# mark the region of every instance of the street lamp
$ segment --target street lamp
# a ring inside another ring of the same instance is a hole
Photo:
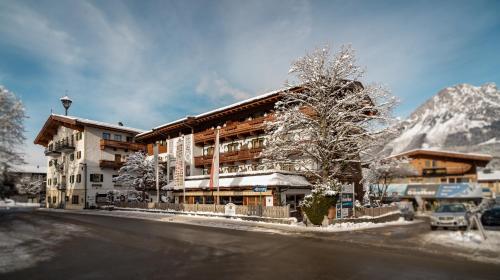
[[[64,97],[60,98],[60,100],[62,104],[65,109],[65,114],[67,117],[68,110],[70,107],[72,103],[72,101],[66,94]]]

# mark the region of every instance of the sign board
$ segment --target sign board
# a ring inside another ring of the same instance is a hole
[[[482,189],[478,186],[466,183],[462,183],[460,184],[444,184],[440,185],[439,189],[436,196],[439,198],[471,198],[475,197],[478,198],[482,197]]]
[[[421,184],[423,185],[408,185],[406,191],[406,196],[408,196],[412,197],[419,196],[424,198],[427,197],[435,197],[438,191],[439,185],[425,185]]]
[[[341,188],[341,192],[344,193],[354,193],[354,185],[352,184],[343,184]]]
[[[236,215],[236,205],[232,203],[229,203],[225,205],[225,215],[232,216]]]
[[[253,189],[254,192],[265,192],[267,191],[267,187],[266,186],[258,185],[256,186],[254,186]]]
[[[341,197],[342,208],[352,208],[353,206],[353,194],[351,193],[343,193],[342,192]]]
[[[274,206],[273,205],[273,196],[266,196],[266,204],[264,204],[268,207]]]

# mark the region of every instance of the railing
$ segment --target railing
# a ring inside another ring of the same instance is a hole
[[[104,160],[100,160],[99,162],[99,166],[102,168],[121,168],[123,166],[124,162],[120,161]]]
[[[220,129],[220,138],[233,138],[238,136],[245,135],[265,130],[264,122],[272,120],[274,118],[272,115],[268,115],[268,116],[256,118],[254,119],[241,122],[236,122],[228,124],[227,126]],[[215,142],[215,129],[207,129],[207,130],[200,132],[194,134],[194,142],[196,143]]]
[[[56,142],[54,146],[54,150],[57,151],[61,151],[74,150],[75,148],[73,139],[69,140],[67,138]]]
[[[115,207],[148,209],[157,209],[184,212],[208,212],[221,214],[225,213],[225,205],[203,204],[187,204],[165,203],[132,202],[114,202]],[[289,206],[271,206],[249,205],[236,205],[236,214],[246,216],[259,216],[273,218],[290,218],[290,210]]]
[[[127,149],[133,151],[145,150],[145,146],[143,145],[144,144],[121,141],[111,140],[105,139],[101,139],[100,142],[100,147],[102,151],[105,147],[109,147],[123,149]]]
[[[259,147],[261,148],[243,149],[236,151],[226,152],[220,154],[219,163],[225,163],[241,161],[251,160],[259,158],[263,148]],[[195,166],[199,166],[210,165],[212,162],[213,155],[209,155],[205,156],[200,156],[194,157]]]
[[[389,207],[385,207],[365,208],[356,208],[355,213],[356,213],[356,217],[361,217],[366,216],[375,217],[383,215],[392,212],[396,211],[399,209],[395,206],[390,206]]]

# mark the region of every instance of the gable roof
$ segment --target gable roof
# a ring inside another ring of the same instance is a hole
[[[143,133],[136,135],[139,140],[153,136],[157,133],[161,134],[163,130],[180,127],[187,125],[191,125],[194,123],[198,123],[209,120],[215,119],[222,116],[232,114],[232,113],[245,110],[251,107],[259,106],[259,105],[272,103],[278,101],[280,94],[287,90],[296,90],[301,87],[287,87],[272,91],[247,99],[225,106],[206,112],[193,116],[188,116],[156,127]]]
[[[480,161],[487,162],[491,161],[493,157],[491,155],[474,153],[463,153],[459,152],[442,150],[428,149],[415,149],[393,155],[389,157],[400,157],[405,156],[410,158],[416,156],[420,155],[429,156],[437,156],[458,159],[462,159]]]
[[[38,134],[33,143],[44,146],[47,146],[57,132],[58,126],[64,126],[75,130],[82,131],[85,126],[99,128],[114,131],[134,134],[138,134],[143,132],[143,130],[129,127],[112,124],[88,119],[71,116],[67,116],[55,114],[51,114]]]

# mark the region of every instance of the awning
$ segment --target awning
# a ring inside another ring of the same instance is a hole
[[[236,176],[219,177],[219,187],[225,188],[232,187],[246,187],[261,186],[302,187],[308,187],[312,185],[302,176],[298,175],[276,173],[272,173],[268,174],[264,174],[243,176]],[[210,180],[208,176],[206,178],[190,180],[186,177],[185,185],[186,189],[208,189]],[[177,190],[182,189],[182,187],[176,187],[173,189]]]

